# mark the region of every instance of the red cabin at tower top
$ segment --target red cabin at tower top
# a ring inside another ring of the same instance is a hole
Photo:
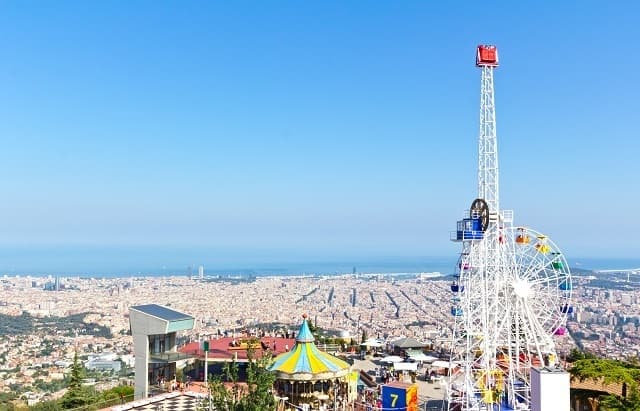
[[[483,66],[487,66],[498,67],[498,54],[496,46],[490,45],[479,45],[477,48],[476,62],[476,66],[480,67]]]

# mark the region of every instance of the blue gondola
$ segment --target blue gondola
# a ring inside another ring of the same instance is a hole
[[[451,291],[455,293],[462,292],[464,291],[464,285],[461,285],[454,283],[449,287],[451,287]]]
[[[561,307],[561,312],[564,314],[572,314],[574,310],[572,306],[569,306],[565,304],[565,305]]]
[[[572,290],[572,284],[565,281],[560,284],[559,289],[563,291],[568,291]]]
[[[456,307],[452,307],[451,310],[451,314],[454,316],[462,316],[463,312],[462,308]]]
[[[466,218],[457,222],[456,238],[458,241],[463,240],[479,240],[483,238],[482,223],[480,218]]]

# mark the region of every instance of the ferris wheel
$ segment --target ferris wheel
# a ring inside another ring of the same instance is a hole
[[[564,255],[552,240],[545,235],[530,228],[513,225],[513,211],[499,209],[498,159],[493,84],[493,69],[498,66],[497,51],[494,46],[478,46],[476,65],[482,68],[482,75],[478,181],[479,197],[473,201],[466,217],[458,222],[457,229],[451,239],[463,244],[451,289],[451,314],[454,319],[451,337],[451,353],[446,397],[449,410],[531,410],[532,392],[531,376],[533,368],[549,367],[558,364],[554,340],[567,332],[564,327],[567,317],[573,313],[571,305],[572,284],[570,271]]]
[[[507,264],[507,269],[511,271],[509,276],[512,280],[511,289],[512,303],[517,305],[521,317],[526,319],[528,323],[537,325],[541,334],[536,340],[541,341],[549,335],[562,335],[567,316],[574,311],[570,305],[572,288],[571,277],[567,262],[561,250],[546,236],[532,229],[523,227],[516,227],[502,232],[508,255],[511,259]]]
[[[513,409],[529,410],[531,387],[530,375],[532,367],[552,366],[558,363],[554,339],[565,334],[564,325],[568,316],[574,312],[571,303],[572,283],[567,261],[561,251],[550,238],[530,228],[506,226],[508,222],[503,222],[503,226],[494,225],[483,231],[461,232],[465,244],[457,264],[455,278],[451,285],[452,297],[451,315],[455,318],[452,338],[451,369],[448,400],[450,410]]]

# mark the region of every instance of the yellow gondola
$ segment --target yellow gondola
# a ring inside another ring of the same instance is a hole
[[[535,247],[539,252],[545,254],[549,252],[550,252],[551,248],[546,244],[542,242],[540,242],[536,244]]]
[[[539,240],[535,247],[539,252],[545,254],[550,252],[551,251],[551,247],[545,243],[547,238],[545,235],[538,235],[537,238]]]
[[[491,404],[499,402],[501,395],[504,390],[504,371],[497,369],[487,371],[483,371],[478,378],[478,387],[481,389],[483,402],[487,404]]]

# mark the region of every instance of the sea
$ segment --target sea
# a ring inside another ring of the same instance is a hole
[[[452,274],[455,270],[458,256],[454,250],[451,255],[437,256],[386,256],[382,253],[371,255],[324,255],[282,250],[273,251],[263,250],[244,251],[212,249],[193,247],[96,247],[86,246],[80,247],[58,246],[54,247],[32,246],[0,247],[0,275],[32,275],[36,276],[51,275],[111,278],[137,276],[164,276],[197,275],[199,267],[203,266],[206,276],[230,276],[243,277],[312,275],[379,274],[432,273],[432,276]],[[612,258],[577,257],[567,256],[569,266],[578,270],[619,270],[640,268],[640,257]]]

